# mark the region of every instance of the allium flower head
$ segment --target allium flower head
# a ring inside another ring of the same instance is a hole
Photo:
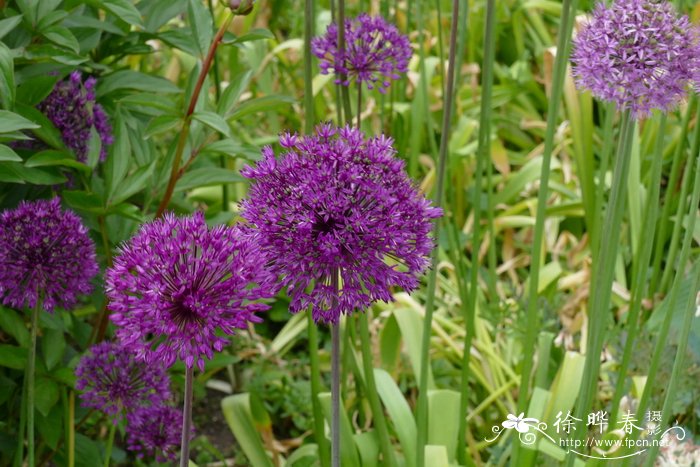
[[[160,405],[141,409],[128,416],[127,433],[127,449],[136,452],[137,458],[150,457],[155,457],[157,462],[167,462],[176,460],[180,448],[181,436],[181,429],[183,418],[181,411],[166,405]]]
[[[116,343],[110,342],[102,342],[91,347],[81,359],[75,371],[77,379],[76,389],[83,391],[81,398],[83,406],[99,410],[113,417],[116,424],[124,412],[128,414],[140,408],[160,405],[170,397],[169,380],[164,365],[150,364],[136,359],[131,351]]]
[[[591,91],[594,96],[603,100],[615,102],[619,110],[629,109],[634,117],[645,117],[653,109],[668,110],[674,107],[684,95],[688,81],[692,78],[692,71],[700,62],[700,52],[696,34],[686,16],[678,16],[672,5],[664,1],[644,0],[617,0],[608,8],[603,2],[597,5],[590,20],[583,27],[573,41],[572,58],[577,85]]]
[[[110,300],[111,318],[117,326],[116,335],[124,345],[132,348],[140,358],[163,360],[168,367],[180,357],[190,369],[196,361],[200,369],[204,370],[204,357],[211,359],[214,351],[221,351],[229,341],[220,334],[232,335],[236,328],[246,328],[248,322],[262,321],[254,313],[267,309],[267,305],[254,301],[275,295],[274,277],[264,268],[265,260],[250,237],[237,227],[219,226],[209,229],[201,212],[188,217],[176,217],[171,214],[147,224],[126,244],[122,246],[113,266],[106,273],[106,291]]]
[[[34,307],[41,295],[44,310],[52,311],[56,305],[69,310],[76,304],[78,295],[92,293],[91,279],[100,271],[96,262],[95,247],[79,217],[71,210],[61,211],[59,197],[51,200],[22,201],[17,208],[3,211],[0,215],[0,299],[3,304],[17,308]]]
[[[405,73],[412,54],[409,39],[404,35],[400,34],[397,28],[379,16],[372,17],[367,14],[362,14],[353,20],[349,19],[345,20],[345,51],[341,54],[338,41],[338,26],[334,23],[330,24],[324,36],[314,38],[311,45],[312,51],[321,61],[320,66],[322,74],[327,74],[332,70],[336,75],[345,74],[347,78],[344,82],[338,77],[335,83],[347,86],[354,80],[360,85],[365,82],[369,90],[378,84],[380,92],[384,92],[390,83],[389,79],[398,79]]]
[[[442,214],[429,203],[405,174],[403,161],[396,158],[391,139],[382,135],[366,139],[361,131],[351,127],[337,128],[330,125],[320,125],[313,136],[282,135],[279,142],[286,152],[277,160],[271,147],[264,147],[262,160],[254,167],[246,167],[241,174],[254,180],[249,192],[249,198],[242,203],[242,214],[259,232],[260,249],[270,253],[273,268],[280,276],[292,299],[289,311],[297,312],[311,305],[315,321],[336,322],[342,314],[349,314],[356,310],[365,310],[375,300],[391,301],[391,287],[398,286],[410,291],[418,286],[418,277],[429,265],[429,255],[434,245],[429,235],[433,219]],[[339,276],[337,287],[332,278]]]
[[[58,82],[51,93],[38,105],[38,109],[43,112],[60,132],[65,145],[75,152],[77,160],[81,162],[87,162],[91,128],[95,128],[101,139],[100,161],[104,161],[107,155],[107,148],[113,141],[112,130],[107,117],[101,105],[95,102],[95,78],[89,77],[83,85],[80,71],[74,71],[67,80]]]

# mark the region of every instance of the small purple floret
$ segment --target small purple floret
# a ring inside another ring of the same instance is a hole
[[[441,215],[441,210],[432,206],[405,173],[403,161],[395,157],[392,139],[382,136],[366,139],[362,132],[352,127],[338,128],[331,125],[319,125],[312,136],[282,135],[279,142],[286,152],[277,160],[271,147],[264,147],[262,160],[252,167],[246,167],[241,174],[253,180],[248,199],[242,202],[242,215],[258,231],[260,248],[272,258],[271,268],[279,275],[291,298],[290,311],[296,313],[311,306],[315,321],[336,323],[342,314],[350,314],[356,310],[365,311],[375,300],[392,301],[392,287],[401,287],[409,291],[419,286],[419,277],[429,266],[434,242],[430,235],[433,220]],[[339,272],[339,293],[334,287],[331,277]]]
[[[106,273],[106,292],[110,301],[111,319],[117,326],[116,335],[123,344],[136,352],[138,358],[162,360],[168,368],[179,358],[190,368],[196,363],[203,372],[206,358],[211,360],[214,351],[221,351],[229,342],[221,334],[232,335],[236,329],[245,329],[249,322],[261,322],[255,313],[270,308],[256,300],[272,297],[278,289],[274,278],[265,267],[266,261],[249,234],[236,227],[219,226],[209,229],[201,212],[188,217],[176,217],[171,214],[142,226],[140,231],[122,247],[112,266]]]
[[[602,2],[597,5],[590,19],[583,27],[573,41],[572,60],[574,64],[573,71],[578,87],[589,90],[599,99],[615,102],[619,110],[630,110],[635,118],[648,116],[652,109],[667,111],[675,107],[685,94],[688,82],[693,78],[692,73],[700,64],[700,48],[696,28],[690,24],[687,16],[679,16],[671,4],[664,1],[636,0],[617,0],[609,8]]]
[[[91,127],[95,128],[100,137],[101,142],[100,161],[104,161],[107,156],[108,147],[113,143],[112,129],[102,106],[95,101],[95,78],[89,77],[83,85],[80,71],[74,71],[67,80],[58,82],[51,93],[37,106],[48,118],[61,133],[64,144],[75,152],[78,161],[85,163],[88,158]]]
[[[144,407],[148,408],[162,405],[170,396],[169,379],[163,365],[136,360],[133,353],[119,344],[110,342],[102,342],[91,347],[81,359],[75,372],[77,378],[76,389],[84,392],[80,395],[83,406],[99,410],[114,418],[112,422],[117,423],[125,413],[130,414]]]
[[[155,457],[156,461],[162,463],[176,460],[180,449],[182,423],[183,419],[182,412],[170,406],[162,405],[140,409],[128,416],[127,433],[127,449],[135,452],[138,458],[149,457]]]
[[[312,39],[312,53],[320,59],[321,74],[333,72],[338,75],[335,82],[347,86],[354,80],[360,85],[365,82],[369,90],[378,85],[378,90],[383,93],[390,84],[390,79],[400,79],[401,75],[407,71],[412,52],[407,36],[400,34],[397,28],[379,16],[373,17],[366,14],[362,14],[353,20],[349,19],[345,20],[345,51],[341,55],[338,42],[338,25],[333,23],[327,27],[326,35]],[[340,74],[346,74],[345,82],[340,78]]]
[[[3,304],[16,308],[34,307],[41,294],[44,309],[51,312],[56,305],[69,310],[75,306],[78,296],[90,294],[93,288],[90,280],[99,272],[93,243],[88,234],[88,230],[77,215],[70,210],[62,211],[59,197],[51,200],[22,201],[17,208],[3,211],[0,215],[0,299]]]

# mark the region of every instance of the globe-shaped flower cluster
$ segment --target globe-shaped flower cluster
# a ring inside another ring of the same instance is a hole
[[[80,71],[73,71],[67,80],[58,82],[50,94],[37,106],[48,118],[60,132],[64,143],[67,147],[75,152],[77,160],[81,162],[87,162],[88,157],[91,128],[94,127],[100,137],[101,143],[100,160],[104,161],[107,155],[108,146],[113,143],[112,129],[107,117],[101,105],[96,102],[95,89],[96,81],[95,77],[90,77],[83,83]]]
[[[678,16],[672,5],[662,1],[638,0],[616,0],[609,8],[602,2],[597,5],[590,19],[582,28],[573,41],[572,60],[574,64],[573,71],[578,86],[591,91],[594,96],[603,100],[615,102],[619,109],[631,111],[633,117],[645,117],[653,109],[668,110],[674,107],[685,94],[687,85],[700,65],[700,48],[697,30],[689,22],[687,16]]]
[[[396,157],[391,139],[384,136],[365,138],[361,131],[350,127],[339,128],[326,124],[317,127],[315,134],[302,137],[292,134],[283,134],[279,142],[286,152],[277,160],[271,147],[264,147],[262,160],[256,166],[245,168],[241,174],[253,180],[248,197],[242,204],[242,215],[258,233],[260,250],[269,254],[272,269],[280,276],[292,299],[289,311],[297,312],[311,306],[315,320],[333,323],[343,314],[366,309],[376,300],[391,301],[392,286],[412,290],[419,285],[418,277],[428,266],[433,244],[430,234],[433,219],[441,215],[441,210],[431,206],[404,172],[404,162]]]
[[[15,209],[3,211],[0,215],[0,299],[3,304],[17,308],[34,307],[40,299],[46,311],[52,311],[56,305],[68,310],[75,306],[78,296],[91,293],[93,289],[91,279],[100,271],[96,262],[95,247],[79,217],[70,210],[61,210],[59,197],[51,200],[24,201]]]
[[[99,410],[112,417],[115,424],[125,414],[133,413],[141,409],[162,405],[170,396],[170,382],[163,365],[149,364],[135,359],[134,353],[120,345],[112,342],[102,342],[91,347],[81,359],[75,371],[77,379],[76,389],[82,391],[81,398],[83,406]]]
[[[400,79],[402,73],[407,71],[412,52],[408,38],[400,33],[396,27],[379,16],[373,17],[367,14],[361,14],[356,19],[346,19],[344,32],[345,44],[344,52],[340,50],[337,24],[333,23],[328,27],[325,35],[312,39],[312,52],[321,60],[320,67],[322,73],[327,74],[332,71],[336,74],[336,83],[347,86],[354,80],[360,85],[364,82],[370,90],[377,86],[381,93],[390,85],[390,79]],[[340,78],[341,73],[346,76],[345,81]]]
[[[169,368],[179,357],[190,368],[196,363],[203,372],[206,358],[211,359],[214,351],[221,351],[229,341],[220,334],[231,335],[236,328],[246,328],[249,322],[262,321],[254,314],[269,307],[257,300],[273,296],[278,290],[252,237],[236,227],[220,226],[208,229],[203,214],[199,212],[191,216],[177,217],[171,214],[142,226],[140,230],[129,242],[122,246],[113,266],[106,273],[106,292],[110,301],[111,319],[117,326],[116,335],[123,344],[136,352],[138,358],[163,361]]]

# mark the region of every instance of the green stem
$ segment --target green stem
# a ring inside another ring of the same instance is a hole
[[[679,299],[685,269],[689,259],[692,248],[694,230],[697,217],[696,212],[700,196],[700,152],[696,158],[696,165],[693,169],[693,161],[689,162],[687,169],[688,173],[695,171],[695,180],[691,203],[689,210],[689,223],[683,241],[680,257],[673,284],[669,295],[666,300],[666,313],[658,333],[648,372],[646,384],[638,405],[637,413],[645,413],[648,408],[655,384],[662,355],[667,348],[670,328],[675,315],[676,305]],[[690,289],[690,296],[684,310],[683,327],[681,327],[677,353],[672,372],[671,379],[666,395],[662,412],[666,417],[670,412],[670,406],[674,401],[678,374],[683,366],[688,337],[683,335],[692,327],[685,322],[692,317],[693,310],[692,305],[693,291],[697,290],[698,275],[700,267],[695,265],[694,287]],[[623,465],[629,465],[629,461]]]
[[[331,401],[332,405],[331,430],[331,463],[332,467],[340,467],[340,372],[340,342],[339,323],[333,323],[331,326],[331,339],[332,343],[331,356]]]
[[[650,186],[651,190],[647,199],[644,217],[644,223],[639,235],[639,248],[634,263],[632,285],[632,297],[626,323],[628,334],[618,373],[617,381],[611,407],[612,407],[610,415],[611,427],[617,419],[620,402],[626,386],[628,370],[637,336],[639,332],[639,320],[642,300],[646,295],[645,285],[647,268],[650,262],[655,228],[658,212],[662,162],[663,158],[664,136],[667,118],[666,114],[662,114],[658,132],[658,136],[652,162]]]
[[[75,392],[71,389],[69,396],[69,416],[67,448],[68,454],[68,467],[74,467],[75,463],[75,396]]]
[[[215,84],[215,94],[217,102],[220,101],[221,95],[221,81],[219,69],[218,58],[215,53],[211,71],[213,72]],[[223,182],[222,187],[222,211],[229,211],[229,188],[227,184]],[[207,0],[209,12],[212,18],[215,18],[215,12],[213,2],[212,0]],[[219,163],[221,167],[225,169],[227,165],[227,158],[224,154],[219,157]]]
[[[311,41],[314,35],[314,0],[305,0],[305,7],[304,12],[305,16],[304,23],[304,93],[305,115],[304,121],[306,134],[312,134],[314,123],[314,107],[312,79],[313,75],[312,66],[312,62],[313,56],[311,50]],[[314,353],[318,350],[314,348]]]
[[[665,260],[667,266],[663,272],[659,291],[664,292],[668,289],[672,274],[676,270],[673,266],[678,252],[679,242],[681,233],[682,223],[678,221],[674,223],[670,244]],[[683,179],[680,198],[679,197],[678,206],[676,212],[676,219],[681,219],[686,209],[686,203],[690,187],[690,171],[688,171]],[[700,125],[696,123],[696,130],[693,134],[691,145],[691,156],[697,153],[700,142]]]
[[[557,52],[555,60],[552,85],[547,118],[542,167],[541,171],[529,276],[529,284],[526,315],[527,326],[523,348],[524,353],[520,371],[521,381],[518,399],[518,413],[525,412],[530,396],[530,385],[537,334],[540,327],[540,317],[538,313],[538,293],[540,272],[544,246],[544,226],[546,215],[547,201],[549,194],[549,183],[552,153],[554,148],[554,140],[560,110],[569,52],[569,44],[576,10],[577,0],[563,0],[562,11],[557,41]],[[520,447],[519,443],[514,443],[512,463],[517,466]]]
[[[20,404],[20,414],[19,427],[17,433],[18,443],[13,464],[16,467],[22,467],[24,458],[24,445],[26,428],[27,418],[27,378],[23,378],[22,392],[22,396]]]
[[[697,100],[696,96],[691,96],[690,101],[682,122],[680,136],[674,152],[672,165],[664,197],[664,204],[658,228],[658,234],[656,238],[653,260],[652,276],[649,288],[649,293],[652,297],[658,291],[657,288],[662,271],[661,264],[667,257],[665,245],[668,226],[671,215],[673,194],[676,188],[680,174],[681,164],[684,159],[683,149],[685,148],[685,143],[690,120]]]
[[[432,320],[435,302],[435,295],[437,279],[438,249],[436,244],[432,254],[432,265],[428,280],[427,296],[421,346],[421,358],[419,380],[419,393],[417,407],[417,467],[423,467],[425,463],[425,447],[427,443],[428,413],[428,386],[430,339],[432,328]],[[444,189],[446,175],[447,157],[452,114],[454,104],[455,70],[458,65],[456,57],[459,10],[459,0],[452,0],[452,20],[448,61],[448,72],[443,114],[442,129],[437,168],[437,176],[435,200],[435,206],[441,207],[443,203]],[[433,238],[438,241],[440,233],[441,223],[439,219],[434,222]],[[420,6],[416,7],[420,10]]]
[[[680,376],[682,372],[687,371],[685,367],[685,361],[689,338],[690,331],[692,326],[696,308],[695,303],[695,294],[689,293],[688,298],[683,308],[683,320],[671,376],[661,413],[667,416],[672,413],[672,406],[675,401]],[[652,444],[648,454],[646,466],[651,467],[657,456],[659,444]],[[695,267],[695,273],[691,290],[698,290],[700,287],[700,267]],[[700,192],[700,170],[696,171],[695,193]],[[690,214],[690,222],[693,227],[696,220],[696,208]],[[686,231],[686,236],[692,236],[693,228],[691,227]],[[695,204],[691,206],[697,206],[698,202],[698,196],[694,196]],[[667,314],[672,314],[674,310],[668,309]]]
[[[600,236],[600,230],[603,219],[602,217],[605,188],[605,179],[609,164],[610,156],[613,150],[614,146],[613,130],[616,111],[614,103],[608,103],[605,107],[605,119],[603,129],[603,145],[601,153],[601,161],[598,170],[598,182],[594,204],[594,217],[595,221],[592,226],[590,238],[591,238],[591,246],[590,250],[593,256],[593,265],[597,264],[596,256],[599,248]]]
[[[229,13],[219,29],[213,39],[206,57],[204,60],[184,117],[183,124],[179,137],[169,180],[163,197],[157,209],[156,218],[161,217],[165,211],[173,194],[175,186],[178,180],[182,175],[180,167],[189,132],[192,117],[203,85],[210,68],[211,68],[216,51],[233,17],[233,13]]]
[[[347,75],[340,72],[339,77],[342,83],[339,86],[343,109],[345,113],[344,120],[339,122],[339,126],[343,124],[343,122],[351,124],[352,120],[351,116],[352,113],[348,87],[344,84],[347,79]],[[338,49],[340,57],[344,55],[346,45],[345,40],[345,4],[344,0],[338,0]]]
[[[188,467],[189,463],[190,443],[192,420],[193,387],[194,367],[186,367],[185,387],[183,413],[183,420],[181,438],[181,448],[180,467]]]
[[[358,317],[360,332],[361,348],[365,381],[366,381],[367,394],[374,419],[374,425],[378,436],[383,457],[382,464],[390,467],[396,465],[386,423],[382,406],[379,398],[373,373],[374,369],[372,352],[372,348],[370,343],[368,317],[366,313],[360,313]]]
[[[32,311],[31,326],[31,342],[29,352],[27,367],[27,427],[28,449],[28,467],[34,467],[35,463],[35,425],[34,421],[35,407],[35,376],[36,348],[38,325],[38,318],[42,303],[41,293],[39,295]]]
[[[324,432],[324,419],[321,405],[318,399],[318,394],[322,393],[322,389],[320,366],[318,352],[319,341],[318,336],[318,329],[313,319],[312,311],[310,309],[307,313],[308,321],[307,325],[309,344],[309,352],[311,372],[312,405],[314,417],[314,436],[319,448],[319,455],[322,467],[326,467],[330,465],[330,452],[328,442]]]
[[[104,463],[104,467],[109,467],[110,464],[113,445],[116,431],[116,424],[110,421],[110,427],[105,455]]]
[[[591,410],[597,392],[600,363],[600,357],[605,339],[607,325],[609,321],[613,278],[617,256],[620,234],[620,228],[626,200],[626,193],[633,137],[635,129],[635,121],[627,110],[622,114],[622,131],[617,152],[612,189],[601,238],[607,240],[600,243],[600,250],[597,257],[601,262],[596,269],[594,292],[589,308],[586,354],[581,390],[579,394],[575,417],[582,420],[577,423],[575,439],[581,440],[585,436],[587,415]],[[572,466],[574,455],[567,465]]]

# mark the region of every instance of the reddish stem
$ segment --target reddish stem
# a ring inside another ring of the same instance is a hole
[[[173,194],[175,186],[183,172],[180,171],[180,166],[189,131],[192,115],[194,111],[205,79],[212,65],[217,48],[233,17],[230,13],[217,32],[213,39],[206,57],[203,62],[201,71],[192,94],[184,119],[183,126],[179,136],[175,157],[172,167],[171,173],[165,193],[160,203],[156,212],[156,218],[161,217],[166,209]]]

